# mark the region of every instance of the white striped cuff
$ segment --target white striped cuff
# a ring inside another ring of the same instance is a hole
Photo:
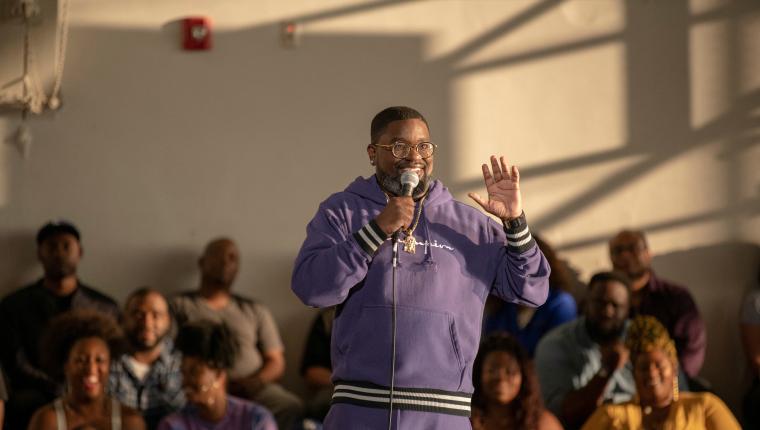
[[[384,241],[388,239],[389,236],[384,233],[373,219],[358,231],[354,233],[354,237],[365,252],[370,255],[373,255]]]

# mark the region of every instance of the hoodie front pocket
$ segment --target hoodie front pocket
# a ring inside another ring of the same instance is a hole
[[[453,317],[445,312],[402,306],[397,306],[396,349],[396,384],[400,387],[428,387],[454,391],[458,389],[462,377],[463,367],[455,323]],[[351,377],[357,380],[369,381],[388,386],[390,376],[391,358],[392,307],[388,305],[363,307],[360,318],[354,325],[349,343],[346,350],[346,359]]]

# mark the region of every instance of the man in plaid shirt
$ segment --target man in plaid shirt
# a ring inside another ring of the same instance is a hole
[[[168,336],[171,326],[171,318],[167,301],[161,293],[151,288],[141,288],[131,294],[126,301],[123,324],[130,348],[128,353],[112,361],[110,376],[110,388],[112,395],[124,404],[141,411],[149,429],[154,429],[163,417],[181,408],[185,402],[180,371],[181,357],[174,349],[172,339]]]

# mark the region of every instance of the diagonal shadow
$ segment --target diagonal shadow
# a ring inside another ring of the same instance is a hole
[[[461,60],[474,53],[489,43],[496,40],[517,29],[556,7],[565,0],[544,0],[529,8],[509,18],[504,22],[496,27],[488,31],[454,51],[436,60],[441,66],[447,64],[455,64]]]
[[[730,110],[699,129],[678,140],[684,142],[693,142],[689,145],[671,146],[658,154],[653,154],[609,178],[602,181],[597,185],[587,190],[560,207],[552,211],[546,216],[537,218],[535,223],[539,229],[546,229],[571,216],[577,212],[607,195],[612,193],[628,183],[680,155],[704,145],[723,135],[720,131],[737,125],[736,116],[746,112],[752,106],[742,106]]]
[[[718,20],[726,20],[735,18],[736,16],[745,15],[755,12],[760,9],[760,2],[756,1],[733,1],[711,10],[704,12],[693,14],[690,18],[691,24],[696,24]]]
[[[535,50],[479,63],[462,67],[453,71],[453,76],[460,76],[500,67],[510,66],[515,64],[538,60],[562,54],[573,51],[587,49],[613,42],[617,42],[621,40],[622,33],[613,33],[595,37]]]
[[[700,142],[709,142],[725,135],[724,130],[729,127],[740,132],[745,130],[751,132],[760,126],[760,117],[752,114],[753,110],[760,107],[760,90],[756,90],[741,97],[734,102],[733,109],[693,132],[686,138]],[[568,170],[578,169],[601,163],[649,153],[638,146],[629,144],[617,149],[609,150],[532,166],[521,168],[521,176],[528,178],[558,173]],[[475,178],[454,183],[448,188],[455,192],[469,191],[482,185],[482,179],[475,177]],[[730,147],[736,150],[758,144],[758,136],[751,134]],[[692,148],[686,146],[685,151]]]
[[[755,216],[760,214],[760,199],[746,199],[738,204],[689,216],[674,218],[669,220],[638,226],[636,228],[647,232],[649,234],[660,231],[664,231],[693,224],[716,220],[717,219],[724,219],[735,212],[739,212],[748,216]],[[615,230],[573,241],[566,242],[554,247],[559,251],[570,251],[584,248],[602,243],[606,243],[619,230]]]

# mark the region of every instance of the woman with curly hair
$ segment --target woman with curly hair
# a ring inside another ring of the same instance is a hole
[[[181,370],[183,378],[183,386],[188,404],[181,410],[164,418],[159,425],[158,430],[277,430],[277,426],[271,413],[259,405],[227,394],[227,372],[233,365],[239,346],[227,326],[206,320],[202,320],[181,326],[175,343],[176,347],[182,354]]]
[[[474,430],[504,430],[508,429],[531,430],[551,430],[562,429],[561,424],[554,415],[543,407],[538,381],[532,363],[525,350],[514,337],[504,334],[495,334],[486,338],[481,345],[474,363],[473,376],[474,392],[472,400],[473,404],[472,424]]]
[[[74,310],[60,315],[53,319],[43,337],[41,348],[43,365],[54,379],[65,384],[64,394],[52,403],[37,410],[30,421],[28,430],[145,430],[144,420],[137,411],[122,405],[118,401],[107,394],[106,389],[108,382],[111,359],[123,351],[124,339],[120,327],[111,317],[92,310]]]
[[[585,424],[582,430],[611,429],[653,429],[674,430],[678,429],[701,430],[739,430],[740,426],[726,405],[716,396],[707,392],[679,393],[677,380],[678,362],[675,345],[664,326],[654,317],[641,315],[634,318],[629,327],[625,343],[630,352],[630,358],[634,368],[634,377],[638,394],[632,401],[614,405],[604,405],[598,408]]]

